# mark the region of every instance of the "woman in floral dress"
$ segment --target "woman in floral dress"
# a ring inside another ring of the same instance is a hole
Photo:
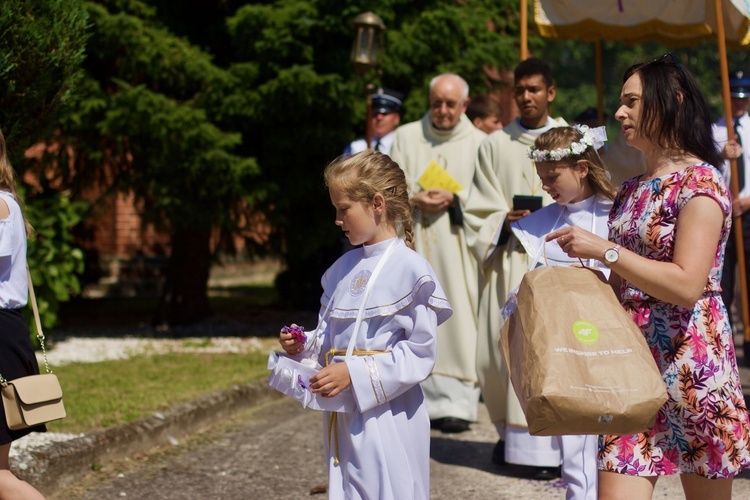
[[[617,115],[628,143],[642,151],[647,158],[647,172],[622,184],[610,214],[609,242],[575,226],[550,233],[571,257],[599,259],[611,268],[625,308],[644,333],[667,387],[669,401],[659,410],[653,430],[637,435],[599,437],[599,498],[651,498],[658,476],[679,474],[687,498],[731,499],[732,478],[750,464],[750,421],[742,394],[727,311],[719,292],[724,250],[731,223],[731,203],[729,193],[715,165],[720,165],[719,153],[711,134],[711,118],[708,106],[693,77],[665,56],[649,63],[636,65],[626,71]]]

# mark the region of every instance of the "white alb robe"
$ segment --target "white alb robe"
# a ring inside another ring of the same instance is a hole
[[[471,421],[476,421],[479,393],[476,374],[476,319],[478,288],[478,267],[468,250],[463,226],[451,224],[447,210],[435,215],[417,211],[415,215],[414,235],[416,251],[430,262],[446,292],[454,314],[439,330],[438,356],[433,374],[423,383],[430,419],[453,417]],[[461,206],[465,205],[473,176],[475,158],[479,145],[486,135],[475,127],[464,114],[453,129],[445,131],[436,129],[432,124],[429,111],[418,121],[405,124],[397,129],[391,156],[404,170],[412,194],[422,191],[417,181],[430,162],[434,161],[442,167],[462,185],[463,189],[455,193]]]
[[[527,256],[515,250],[519,243],[513,237],[505,244],[498,245],[498,238],[506,217],[512,206],[514,195],[529,195],[542,196],[544,206],[554,201],[544,192],[533,161],[528,158],[528,148],[541,133],[554,127],[567,125],[563,119],[550,119],[541,129],[529,130],[520,125],[520,120],[516,119],[502,129],[491,134],[485,139],[479,149],[472,186],[464,211],[464,224],[468,246],[473,255],[482,268],[479,285],[480,295],[478,314],[478,337],[476,355],[477,374],[483,397],[493,422],[499,425],[506,423],[509,381],[506,366],[497,348],[502,320],[500,312],[507,298],[509,291],[515,288],[528,268]]]
[[[337,413],[336,424],[337,435],[329,442],[328,425],[332,414],[325,412],[323,431],[329,474],[328,494],[331,500],[368,498],[391,499],[410,498],[429,499],[429,468],[430,430],[428,417],[419,383],[429,375],[435,363],[437,326],[451,315],[450,306],[431,266],[399,239],[373,287],[365,308],[352,359],[344,361],[344,356],[334,356],[333,362],[346,362],[353,385],[345,390],[352,392],[358,408],[354,413]],[[368,278],[393,239],[372,245],[360,247],[346,253],[327,270],[322,279],[323,290],[319,334],[323,339],[319,360],[325,366],[325,354],[331,349],[347,350]],[[321,316],[331,300],[332,304],[326,319]],[[355,355],[360,351],[384,351],[368,355]],[[334,464],[336,449],[340,463]]]
[[[530,436],[526,422],[514,391],[510,388],[508,423],[506,430],[506,459],[509,463],[542,466],[558,466],[562,458],[562,476],[568,485],[567,498],[573,500],[595,500],[597,496],[597,436],[576,435],[547,437]],[[594,195],[582,201],[565,205],[551,204],[510,225],[514,236],[521,245],[522,250],[531,261],[529,270],[544,266],[571,266],[580,265],[580,261],[567,255],[555,241],[545,242],[546,235],[560,228],[574,226],[581,227],[604,238],[608,236],[608,217],[613,202],[605,197]],[[591,259],[583,262],[586,266],[598,268],[608,277],[610,270],[598,260]],[[508,315],[512,312],[514,300],[510,299],[503,312]]]

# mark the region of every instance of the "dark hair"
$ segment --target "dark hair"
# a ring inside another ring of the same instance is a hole
[[[686,70],[677,64],[677,60],[668,61],[665,56],[651,62],[636,64],[627,69],[623,77],[623,85],[633,74],[638,74],[642,84],[641,106],[642,112],[638,133],[660,148],[677,151],[684,151],[718,168],[724,163],[712,133],[712,121],[709,106],[694,77]]]
[[[370,203],[375,195],[379,193],[385,198],[385,217],[386,223],[394,227],[399,235],[403,236],[408,247],[414,249],[412,216],[413,208],[410,200],[406,178],[403,169],[387,155],[376,151],[366,150],[346,158],[341,156],[325,167],[324,174],[325,185],[329,188],[341,189],[353,200],[363,203]]]
[[[538,58],[531,57],[523,61],[517,65],[514,71],[514,81],[516,82],[525,77],[536,75],[541,75],[547,87],[553,86],[552,71],[551,66],[546,62]]]
[[[502,108],[499,102],[490,96],[485,94],[481,94],[471,98],[465,113],[472,122],[476,118],[484,119],[490,116],[495,116],[499,118],[502,114]]]

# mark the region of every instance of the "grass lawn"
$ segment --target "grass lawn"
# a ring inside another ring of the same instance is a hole
[[[262,336],[262,348],[241,354],[233,353],[176,353],[140,355],[124,360],[68,364],[53,368],[63,387],[67,418],[47,425],[51,432],[84,433],[129,422],[213,392],[226,389],[234,385],[245,384],[268,376],[266,365],[269,350],[279,347],[275,340],[279,327],[311,313],[282,311],[277,306],[274,288],[270,284],[213,289],[210,299],[217,318],[241,322],[250,326],[248,336]],[[90,336],[96,336],[97,327],[104,329],[109,326],[127,327],[147,323],[157,303],[157,298],[135,297],[78,300],[64,305],[61,314],[61,326],[73,326],[75,331],[93,331]],[[210,344],[211,340],[207,335],[202,343]]]
[[[115,426],[138,419],[209,393],[225,389],[235,385],[244,384],[269,376],[266,367],[268,349],[247,354],[227,353],[174,353],[155,355],[141,355],[125,360],[88,363],[69,364],[55,370],[64,391],[64,398],[67,414],[66,418],[48,425],[49,431],[80,433]]]

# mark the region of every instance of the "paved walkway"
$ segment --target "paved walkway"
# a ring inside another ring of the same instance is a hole
[[[49,500],[112,500],[125,498],[175,500],[194,499],[248,499],[271,500],[326,499],[325,495],[309,497],[310,488],[326,481],[321,449],[322,414],[311,410],[304,410],[294,401],[283,398],[239,414],[181,442],[111,464],[51,496]],[[479,422],[467,433],[448,436],[432,430],[431,457],[431,500],[561,500],[565,498],[564,485],[559,481],[530,480],[522,467],[494,467],[489,458],[497,436],[485,409],[481,404]],[[660,479],[654,495],[656,499],[683,498],[679,479],[674,476]],[[750,498],[750,474],[746,473],[734,481],[734,499]]]
[[[51,481],[45,492],[59,494],[50,498],[181,498],[228,498],[289,499],[306,497],[310,487],[325,480],[320,452],[320,413],[304,409],[266,386],[264,380],[244,387],[237,387],[175,408],[135,423],[77,438],[32,452],[21,475],[28,475],[36,485],[46,479]],[[469,432],[448,436],[432,430],[432,499],[503,499],[548,499],[564,498],[564,489],[560,483],[530,480],[522,467],[495,467],[489,460],[497,437],[484,406],[480,404],[480,419]],[[677,476],[659,479],[654,498],[683,498]],[[734,498],[750,498],[750,471],[746,471],[734,482]],[[144,458],[149,464],[162,463],[157,469],[143,469],[144,479],[140,484],[130,473],[144,465],[136,462]],[[168,455],[181,458],[164,466],[162,451],[150,452],[156,444],[170,449]],[[747,400],[750,393],[750,368],[740,367]],[[141,488],[158,488],[158,494],[148,494],[146,489],[127,494],[130,483]],[[185,491],[186,474],[200,483]],[[92,464],[105,465],[101,472],[91,473]],[[202,443],[197,451],[193,444],[195,439]],[[234,479],[227,484],[226,474],[234,475]],[[233,490],[221,490],[231,482]],[[279,477],[284,477],[284,487],[279,485]],[[209,427],[210,433],[197,431]],[[78,489],[70,493],[71,484]],[[201,455],[205,446],[207,455]]]

